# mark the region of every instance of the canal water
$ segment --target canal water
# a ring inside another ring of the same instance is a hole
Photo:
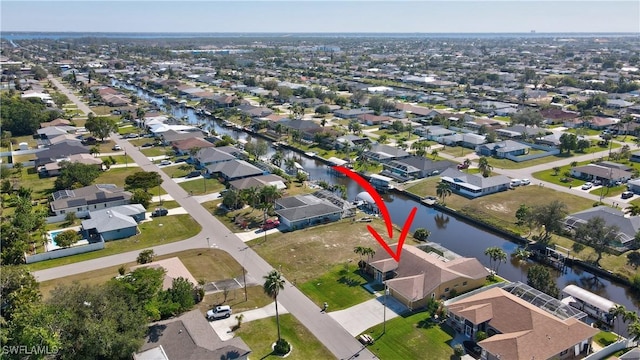
[[[384,199],[394,224],[402,225],[412,208],[416,206],[418,210],[411,228],[411,233],[418,228],[427,228],[431,233],[429,241],[438,243],[454,252],[467,257],[475,257],[488,267],[489,259],[483,254],[486,248],[495,246],[504,250],[507,254],[511,254],[519,246],[504,237],[419,203],[412,199],[401,194],[385,194]],[[555,269],[551,270],[557,275],[557,285],[560,290],[571,283],[609,299],[630,309],[639,309],[640,299],[626,286],[601,278],[593,282],[594,275],[575,267],[568,268],[562,273]],[[289,150],[283,150],[286,157],[295,157],[308,173],[312,180],[324,180],[331,184],[340,184],[346,186],[349,199],[355,199],[356,195],[364,190],[354,182],[344,177],[334,176],[325,164]],[[237,139],[252,140],[251,136],[243,131],[222,127],[222,122],[196,115],[194,110],[173,105],[170,112],[177,118],[184,118],[188,123],[196,125],[205,123],[207,128],[214,129],[219,135],[227,134]],[[508,280],[526,282],[526,272],[532,261],[523,264],[510,260],[500,266],[498,274]],[[138,97],[161,107],[165,106],[165,101],[144,90],[113,79],[113,85],[135,91]],[[271,156],[276,151],[270,145],[267,156]]]

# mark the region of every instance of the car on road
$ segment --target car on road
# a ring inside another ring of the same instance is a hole
[[[583,184],[581,188],[583,189],[581,190],[588,190],[592,188],[593,186],[594,185],[590,182],[586,182],[588,183]]]
[[[632,197],[633,197],[634,193],[631,191],[625,191],[621,194],[621,198],[624,199],[628,199]]]
[[[229,318],[232,314],[232,309],[227,305],[223,305],[221,306],[217,306],[214,308],[208,311],[207,312],[206,316],[209,321],[224,318]]]
[[[267,219],[262,227],[262,230],[267,230],[277,228],[280,224],[279,220],[277,219]]]
[[[162,166],[170,165],[172,162],[169,160],[165,160],[167,159],[163,160],[158,164]]]
[[[113,146],[112,150],[115,151],[119,151],[123,149],[120,146],[120,145],[117,144]]]
[[[201,172],[196,170],[195,170],[191,172],[184,177],[188,178],[192,178],[197,177],[201,175]]]
[[[168,210],[165,208],[157,208],[152,212],[151,216],[154,217],[167,216],[168,214]]]
[[[521,185],[530,185],[531,182],[530,179],[524,178],[526,179],[522,179],[521,181]]]

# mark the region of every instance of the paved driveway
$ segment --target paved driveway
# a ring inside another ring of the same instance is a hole
[[[275,316],[275,303],[272,303],[264,307],[251,310],[236,314],[234,313],[230,318],[211,321],[210,324],[219,337],[224,341],[228,340],[234,337],[232,330],[237,324],[237,320],[235,317],[241,314],[244,315],[243,319],[243,323]],[[287,309],[278,302],[278,311],[280,315],[289,313]]]
[[[354,337],[368,329],[383,322],[385,317],[384,304],[384,295],[378,297],[346,309],[328,313],[328,315],[334,319]],[[386,312],[386,320],[394,318],[409,310],[405,306],[391,296],[387,296],[386,303],[387,307]]]

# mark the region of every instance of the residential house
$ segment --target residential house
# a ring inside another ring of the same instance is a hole
[[[227,108],[235,106],[239,104],[238,98],[234,95],[218,95],[220,96],[215,96],[211,99],[216,108]]]
[[[381,175],[388,176],[400,181],[407,181],[422,178],[439,174],[453,165],[450,161],[433,161],[421,156],[412,156],[397,160],[393,160],[383,163],[383,167],[384,169]]]
[[[388,161],[406,158],[412,155],[404,150],[399,148],[387,145],[377,143],[372,145],[370,149],[362,154],[362,156],[368,159],[379,162],[383,163]]]
[[[266,107],[256,106],[245,104],[246,105],[241,105],[236,108],[240,111],[240,112],[249,116],[253,118],[253,117],[257,117],[258,118],[267,116],[272,114],[273,112],[272,110]]]
[[[456,131],[439,126],[422,126],[414,128],[414,133],[428,140],[436,141],[440,138],[447,136],[455,135]]]
[[[627,108],[635,104],[633,102],[629,102],[621,99],[608,99],[607,102],[606,106],[609,108],[616,109]]]
[[[619,119],[614,118],[602,117],[593,117],[587,121],[586,122],[590,129],[602,130],[611,126],[619,122]]]
[[[456,169],[450,168],[440,174],[441,180],[449,184],[451,190],[456,193],[470,198],[474,198],[498,192],[507,190],[510,185],[511,179],[503,175],[491,176],[486,178],[477,174],[470,174],[464,173]]]
[[[63,190],[57,191],[52,194],[53,201],[50,202],[51,211],[56,215],[62,215],[70,213],[76,213],[76,216],[81,218],[87,216],[91,210],[105,209],[112,207],[129,204],[131,199],[132,193],[120,188],[113,184],[95,184],[88,186],[71,190]]]
[[[568,111],[561,109],[551,108],[549,109],[541,110],[540,113],[543,117],[546,124],[562,124],[564,121],[574,119],[578,117],[580,113]]]
[[[224,147],[229,149],[224,149],[220,147],[207,147],[205,148],[201,148],[192,158],[194,163],[197,168],[202,168],[207,166],[229,161],[235,160],[239,158],[239,154],[241,150],[234,147]]]
[[[468,119],[464,119],[464,123],[463,126],[468,129],[473,130],[477,132],[482,128],[486,129],[486,131],[497,130],[503,127],[504,123],[500,121],[494,119],[488,118],[479,118],[473,117]]]
[[[584,224],[596,217],[603,219],[608,226],[617,226],[618,232],[615,243],[609,245],[616,247],[636,248],[639,246],[634,244],[635,235],[640,231],[640,216],[626,216],[623,211],[606,206],[597,206],[583,211],[571,214],[564,219],[565,228],[574,229],[580,224]]]
[[[226,181],[231,181],[248,177],[263,175],[267,175],[267,172],[243,160],[234,159],[229,161],[223,161],[205,166],[208,175],[219,175]]]
[[[635,151],[637,152],[633,152],[630,157],[630,161],[635,162],[640,162],[640,151]]]
[[[374,111],[367,108],[361,108],[359,109],[345,109],[337,110],[334,112],[334,116],[345,119],[354,119],[358,118],[358,116],[366,114],[374,114]]]
[[[563,126],[567,128],[578,128],[583,127],[587,125],[587,123],[584,119],[580,118],[570,118],[572,119],[567,119],[563,120]]]
[[[201,149],[214,147],[214,144],[200,137],[192,137],[184,139],[173,141],[172,143],[172,147],[178,155],[190,154],[192,151],[196,151]]]
[[[204,138],[207,134],[199,129],[191,129],[187,131],[183,130],[179,131],[175,130],[169,130],[158,134],[160,138],[164,145],[172,145],[172,143],[176,141],[183,140],[196,137]]]
[[[590,181],[599,180],[606,184],[612,184],[618,182],[627,182],[633,175],[631,172],[615,168],[592,164],[571,168],[571,176],[580,179]]]
[[[379,125],[385,122],[394,120],[391,117],[387,116],[382,116],[376,115],[372,113],[363,113],[365,114],[360,114],[356,116],[356,119],[360,122],[370,126],[373,125]]]
[[[359,136],[351,134],[346,134],[346,135],[338,137],[335,142],[336,142],[336,148],[341,149],[347,146],[353,148],[360,146],[365,146],[371,143],[370,137],[364,136]]]
[[[476,343],[481,349],[481,358],[487,360],[510,359],[566,359],[581,358],[590,351],[592,339],[600,330],[579,320],[585,314],[549,296],[521,283],[505,283],[503,287],[498,286],[485,289],[467,296],[462,296],[446,302],[448,313],[448,323],[457,332],[474,341],[480,331],[487,334],[487,338]]]
[[[502,138],[513,139],[519,139],[525,137],[535,137],[541,134],[548,134],[548,130],[536,127],[530,127],[522,125],[516,125],[509,127],[505,128],[496,130],[496,134]]]
[[[107,209],[89,211],[89,219],[82,221],[81,226],[84,237],[88,239],[96,238],[100,238],[104,241],[116,240],[130,237],[136,235],[138,231],[137,225],[146,218],[145,214],[146,210],[141,204],[131,204],[118,206]]]
[[[342,218],[355,215],[355,206],[348,202],[325,190],[321,190],[312,194],[300,195],[278,199],[275,203],[275,213],[279,216],[280,222],[284,226],[289,229],[294,230],[318,224],[340,220]]]
[[[295,119],[288,120],[280,121],[281,125],[286,128],[290,131],[298,131],[301,135],[304,140],[312,141],[314,137],[316,132],[323,130],[322,126],[313,121],[309,120]]]
[[[561,143],[560,138],[562,134],[563,133],[557,132],[551,134],[540,137],[537,137],[534,141],[536,144],[554,147],[558,147]]]
[[[411,104],[398,102],[396,105],[396,109],[419,116],[424,116],[430,118],[432,118],[441,113],[439,112],[434,114],[432,109],[425,107],[415,105]]]
[[[438,142],[445,145],[454,146],[461,146],[466,148],[475,149],[479,146],[487,142],[485,135],[482,135],[470,133],[458,133],[453,135],[445,136],[439,138]]]
[[[70,163],[81,163],[87,165],[92,165],[102,170],[103,168],[103,162],[101,158],[93,156],[89,154],[82,153],[78,154],[71,155],[67,158],[59,159],[54,162],[47,163],[43,166],[38,169],[41,176],[46,177],[59,176],[61,168],[61,164],[64,160]]]
[[[517,156],[524,155],[528,153],[531,147],[525,144],[510,140],[505,140],[505,141],[494,143],[481,145],[476,148],[477,153],[482,156],[492,156],[498,158],[504,158],[508,156]]]
[[[195,309],[174,318],[156,323],[150,326],[144,343],[138,352],[133,354],[133,360],[186,360],[221,359],[248,360],[251,350],[241,338],[235,337],[227,341],[222,341],[199,310]]]
[[[374,281],[384,283],[390,295],[406,306],[411,310],[415,310],[425,307],[430,299],[443,299],[481,287],[490,273],[477,259],[473,258],[456,257],[448,259],[413,246],[404,246],[402,256],[397,263],[388,253],[378,246],[374,255],[367,261],[366,271],[373,277]],[[389,245],[393,251],[397,248],[397,244]]]
[[[260,189],[266,186],[275,186],[279,190],[283,190],[287,188],[286,184],[286,180],[279,176],[274,174],[269,174],[263,175],[249,177],[236,180],[229,182],[229,188],[233,190],[240,191],[247,189],[252,188]]]
[[[35,154],[36,158],[35,163],[36,169],[48,163],[56,162],[60,160],[65,159],[72,155],[81,154],[89,154],[89,147],[84,146],[79,142],[74,141],[74,142],[65,141],[51,146],[47,149],[40,151]]]
[[[58,126],[53,126],[43,127],[37,130],[37,133],[41,139],[51,139],[57,136],[62,135],[66,135],[75,133],[79,129],[75,127],[67,125],[62,125]]]

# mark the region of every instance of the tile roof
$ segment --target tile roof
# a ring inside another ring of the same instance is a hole
[[[84,206],[88,205],[104,203],[120,200],[129,200],[133,194],[113,184],[95,184],[92,185],[72,190],[64,190],[56,192],[53,195],[54,200],[50,204],[53,211]]]

